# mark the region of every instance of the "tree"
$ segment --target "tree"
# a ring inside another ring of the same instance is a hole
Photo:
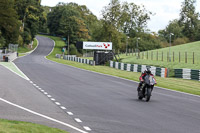
[[[173,34],[173,38],[172,36],[171,41],[174,42],[178,37],[179,39],[184,37],[183,32],[183,25],[182,28],[179,24],[179,22],[176,18],[175,20],[169,22],[169,23],[164,30],[161,30],[157,33],[159,34],[159,38],[164,42],[167,41],[165,42],[169,42],[169,37],[172,32]],[[168,47],[168,44],[167,45]]]
[[[6,42],[5,41],[4,36],[3,38],[2,34],[0,30],[0,48],[4,46]]]
[[[24,44],[28,44],[33,40],[35,36],[38,32],[39,30],[39,26],[40,22],[39,22],[41,19],[43,10],[42,9],[40,3],[42,2],[39,0],[15,0],[15,8],[19,16],[19,20],[21,21],[23,25],[22,26],[23,29],[21,34],[22,34],[24,42]],[[25,38],[26,37],[28,38]]]
[[[7,47],[7,44],[12,43],[16,43],[18,39],[19,34],[19,30],[20,22],[18,20],[18,16],[14,8],[14,1],[12,0],[1,0],[0,3],[0,30],[1,36],[0,34],[1,42],[2,44],[6,44]]]
[[[124,35],[125,34],[130,37],[133,38],[141,36],[146,31],[147,23],[147,22],[150,18],[150,16],[152,13],[148,11],[143,7],[145,6],[139,6],[133,3],[129,3],[125,2],[126,3],[121,4],[119,0],[111,0],[111,1],[108,6],[106,6],[102,12],[103,18],[103,26],[104,34],[106,34],[106,38],[113,42],[115,42],[113,46],[114,46],[115,49],[124,48],[124,45],[126,45],[126,40],[127,40]],[[129,39],[132,40],[134,39]]]
[[[183,26],[183,34],[187,37],[192,41],[196,40],[195,39],[195,34],[199,33],[198,32],[199,27],[200,29],[199,24],[198,16],[199,18],[199,13],[196,13],[194,4],[196,3],[196,0],[184,0],[184,2],[182,2],[182,6],[180,16],[179,22],[180,26]]]
[[[56,6],[56,7],[52,12],[48,14],[48,26],[50,30],[50,33],[53,34],[59,35],[68,38],[68,37],[70,38],[69,42],[75,44],[77,40],[78,41],[84,40],[88,40],[90,37],[88,33],[89,32],[86,26],[85,22],[83,18],[82,19],[79,10],[78,12],[76,5],[75,8],[73,3],[66,4],[62,3],[61,3]]]
[[[122,7],[122,17],[120,18],[123,18],[121,22],[121,26],[124,33],[128,33],[127,32],[131,35],[129,36],[135,37],[137,33],[145,32],[146,30],[148,20],[150,20],[150,15],[152,15],[152,13],[146,10],[144,6],[139,6],[133,3],[129,3],[125,2]]]

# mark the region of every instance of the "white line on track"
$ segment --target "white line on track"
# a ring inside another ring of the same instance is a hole
[[[62,105],[58,102],[55,102],[56,105]]]
[[[63,106],[59,107],[64,110],[65,110],[67,109]]]
[[[16,67],[17,70],[20,71],[22,75],[19,74],[8,67],[4,65],[3,66],[20,77],[26,80],[31,80],[13,62],[11,62]],[[23,76],[22,76],[23,75]]]
[[[25,79],[29,81],[30,79],[17,67],[14,62],[11,62],[16,68],[23,76],[23,77],[20,75],[16,73],[16,74]],[[14,73],[15,73],[15,72],[14,71]]]
[[[82,122],[79,118],[75,118],[75,121],[79,123],[83,123]]]
[[[89,127],[85,126],[83,128],[88,131],[92,131],[91,130]]]
[[[51,98],[52,96],[51,95],[47,95],[47,97]]]
[[[71,112],[67,112],[68,115],[73,115],[73,113]]]
[[[55,101],[55,99],[53,98],[50,99],[53,101]]]
[[[55,119],[42,114],[36,112],[26,108],[18,105],[10,102],[4,99],[0,98],[0,100],[8,104],[23,110],[33,114],[44,118],[55,122],[63,125],[73,129],[82,133],[89,133],[87,132],[86,132],[69,124],[63,122]]]

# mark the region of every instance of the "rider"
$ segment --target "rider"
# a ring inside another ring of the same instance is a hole
[[[149,74],[153,76],[153,74],[151,72],[150,67],[146,67],[148,68],[143,72],[142,73],[139,79],[140,81],[139,85],[138,86],[137,91],[140,91],[140,89],[143,83],[144,83],[144,79],[147,74]]]

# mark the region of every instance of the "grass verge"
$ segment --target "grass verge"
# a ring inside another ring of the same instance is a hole
[[[12,121],[8,120],[0,119],[0,133],[66,133],[68,132],[59,129],[53,128],[49,128],[49,127],[37,124],[25,122],[17,121]]]
[[[56,51],[54,51],[48,56],[46,57],[49,59],[56,62],[68,65],[83,69],[101,73],[119,77],[135,81],[138,81],[138,79],[141,74],[142,73],[139,73],[123,71],[117,69],[111,68],[107,66],[91,66],[86,64],[76,63],[78,62],[69,61],[61,59],[55,58],[55,56],[57,49],[53,49]],[[198,81],[188,80],[172,78],[166,78],[156,77],[157,81],[157,86],[173,90],[184,92],[197,95],[200,95],[200,82]],[[56,37],[50,38],[52,39],[56,42],[60,40],[60,38]],[[57,45],[56,43],[55,45]],[[60,47],[60,44],[59,45]]]
[[[33,44],[32,48],[28,48],[27,46],[23,47],[19,47],[18,50],[19,56],[24,56],[31,51],[34,50],[37,45],[37,41],[35,38]]]

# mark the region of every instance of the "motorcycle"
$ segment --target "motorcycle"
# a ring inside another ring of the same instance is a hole
[[[144,81],[138,92],[138,99],[141,100],[144,98],[145,98],[145,101],[148,102],[150,100],[152,91],[153,91],[153,88],[156,83],[156,80],[153,75],[149,74],[148,74],[144,77]]]

